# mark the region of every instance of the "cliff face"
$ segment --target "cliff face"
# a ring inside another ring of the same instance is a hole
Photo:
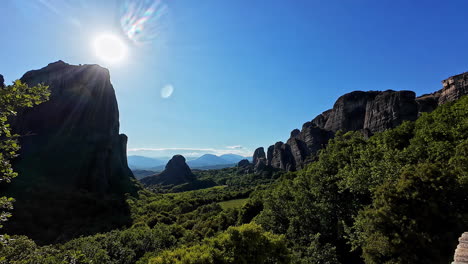
[[[435,93],[417,97],[413,91],[371,91],[367,92],[356,91],[343,95],[337,100],[332,108],[320,114],[311,121],[304,124],[301,130],[296,129],[292,131],[290,137],[286,143],[278,142],[268,148],[268,159],[267,164],[273,167],[289,171],[299,170],[324,146],[336,131],[361,131],[367,136],[398,126],[404,121],[414,121],[421,113],[433,111],[439,105],[456,100],[463,96],[468,94],[468,72],[448,78],[443,81],[443,88]]]
[[[35,179],[46,179],[55,182],[61,190],[75,190],[80,189],[105,194],[110,194],[134,192],[134,187],[131,183],[133,175],[127,165],[126,154],[127,137],[119,134],[119,114],[115,94],[108,70],[95,65],[73,66],[60,61],[39,70],[28,71],[20,80],[31,86],[41,83],[49,85],[51,92],[50,100],[36,107],[20,112],[13,123],[14,131],[21,135],[29,135],[21,139],[21,154],[16,167],[20,174],[34,175]],[[18,181],[27,179],[23,177],[18,177]]]
[[[190,182],[195,180],[196,178],[187,164],[185,158],[181,155],[174,155],[171,160],[167,163],[164,171],[159,174],[152,176],[146,177],[140,180],[144,184],[148,186],[157,184],[168,185],[177,185]]]
[[[126,152],[127,137],[119,132],[119,113],[115,95],[108,70],[96,65],[73,66],[58,60],[44,68],[27,72],[20,80],[31,86],[41,83],[48,85],[51,91],[50,100],[33,108],[22,110],[12,122],[13,131],[23,136],[20,140],[21,148],[19,157],[13,164],[19,176],[6,186],[6,192],[17,200],[11,222],[7,227],[14,233],[26,234],[45,242],[50,242],[78,235],[84,228],[78,224],[74,225],[77,230],[63,230],[69,221],[80,222],[79,218],[88,221],[93,218],[120,217],[125,218],[127,213],[124,205],[125,193],[136,194],[137,188],[132,173],[127,165]],[[84,210],[64,213],[69,207],[83,207]],[[37,225],[29,230],[27,222],[33,222]],[[35,234],[42,228],[46,234]],[[94,229],[99,230],[99,224],[95,223]],[[87,214],[96,210],[91,217]],[[49,222],[51,218],[55,220],[53,224]],[[93,202],[98,199],[102,204]],[[98,216],[105,211],[106,215]],[[91,202],[88,206],[82,205]]]

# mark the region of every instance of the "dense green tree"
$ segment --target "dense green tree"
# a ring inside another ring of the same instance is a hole
[[[253,219],[262,225],[266,230],[286,235],[287,241],[295,256],[312,259],[310,263],[323,263],[336,261],[342,263],[356,263],[363,262],[357,256],[362,254],[365,263],[429,263],[448,262],[461,227],[468,223],[467,195],[468,173],[468,96],[457,101],[441,106],[429,114],[424,114],[415,122],[406,122],[399,126],[365,139],[359,132],[338,133],[318,155],[318,159],[299,172],[286,174],[266,191],[262,201],[263,211]],[[314,252],[327,252],[327,258],[320,260]],[[394,239],[394,234],[405,234],[413,237]],[[424,250],[433,252],[425,257],[421,255]],[[350,245],[355,246],[353,254]]]
[[[8,85],[0,88],[0,183],[6,182],[7,184],[18,174],[14,172],[10,161],[17,156],[17,152],[20,147],[18,143],[18,139],[20,135],[14,134],[8,121],[15,116],[20,109],[37,105],[47,100],[50,94],[47,86],[40,84],[32,88],[18,80],[11,85]],[[12,209],[13,198],[2,196],[0,199],[0,229],[2,222],[6,221],[11,214],[7,211]]]
[[[231,227],[225,232],[211,239],[207,240],[202,244],[163,252],[162,254],[150,260],[150,264],[207,264],[212,263],[223,264],[245,264],[256,263],[260,264],[275,263],[279,264],[284,263],[289,263],[290,258],[284,237],[263,231],[259,225],[253,224],[246,224],[238,227]]]
[[[441,164],[424,163],[404,168],[397,182],[382,184],[375,193],[372,205],[361,211],[355,221],[354,246],[362,248],[364,260],[368,263],[447,263],[451,256],[459,235],[468,224],[467,220],[468,206],[466,202],[467,189],[457,181],[457,177],[444,168]]]

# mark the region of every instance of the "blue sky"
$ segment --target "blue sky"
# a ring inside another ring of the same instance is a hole
[[[270,145],[280,140],[285,141],[292,129],[299,128],[318,114],[330,108],[340,95],[355,90],[414,90],[419,95],[440,89],[442,79],[468,70],[468,15],[468,1],[356,0],[326,1],[304,0],[287,1],[267,0],[238,0],[234,1],[206,0],[162,0],[159,7],[164,7],[159,17],[151,16],[141,34],[146,43],[136,43],[125,34],[119,22],[126,10],[123,1],[60,0],[33,0],[27,1],[3,0],[0,9],[1,40],[0,45],[0,71],[9,83],[29,70],[40,68],[59,59],[72,64],[100,64],[110,69],[112,82],[116,91],[120,112],[121,132],[129,136],[129,155],[168,156],[177,153],[193,156],[203,153],[233,153],[248,155],[257,147]],[[125,40],[129,51],[123,62],[107,65],[97,57],[92,45],[94,39],[102,33],[111,33]],[[167,98],[161,97],[161,89],[172,86],[174,92]],[[127,1],[131,3],[145,3],[149,6],[156,1]]]

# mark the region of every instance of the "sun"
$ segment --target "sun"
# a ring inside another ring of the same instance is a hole
[[[123,40],[118,37],[118,36],[110,34],[103,34],[98,36],[94,39],[93,44],[94,50],[97,57],[104,62],[114,64],[122,61],[126,57],[127,51],[127,47]]]

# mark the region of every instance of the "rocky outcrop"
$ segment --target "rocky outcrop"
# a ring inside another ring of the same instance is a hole
[[[333,133],[319,127],[315,125],[311,122],[305,122],[300,132],[298,129],[293,130],[290,137],[287,142],[290,147],[292,156],[294,160],[294,170],[300,170],[307,163],[307,159],[316,154],[323,146],[327,144],[328,140],[333,136]]]
[[[244,159],[240,161],[239,161],[237,165],[237,167],[247,167],[251,165],[249,161],[250,160]]]
[[[21,139],[21,147],[20,158],[15,166],[19,173],[27,176],[18,177],[18,181],[27,180],[35,183],[40,180],[51,181],[62,191],[84,190],[104,194],[131,193],[135,192],[135,187],[131,180],[134,177],[127,164],[126,151],[127,136],[119,134],[119,114],[115,94],[108,70],[97,65],[74,66],[59,61],[51,64],[44,68],[27,72],[20,80],[31,86],[43,83],[49,86],[51,93],[50,100],[33,108],[29,108],[19,112],[12,125],[15,132],[21,135],[29,135]]]
[[[390,91],[379,92],[377,95],[367,102],[366,107],[363,126],[353,130],[367,129],[373,133],[385,131],[387,129],[392,128],[397,126],[406,120],[413,121],[417,119],[418,115],[418,105],[415,99],[416,97],[414,92],[410,91]]]
[[[3,75],[0,74],[0,88],[4,88],[5,86],[4,81],[4,79]]]
[[[459,243],[455,251],[454,258],[454,262],[451,263],[454,264],[468,264],[468,232],[466,232],[462,234],[462,235],[459,239]]]
[[[438,102],[439,105],[456,100],[463,96],[468,94],[468,72],[466,72],[461,74],[450,77],[447,79],[442,81],[443,86],[442,90],[439,91],[440,95]]]
[[[263,147],[258,147],[254,152],[253,156],[253,160],[252,164],[254,165],[254,170],[256,171],[260,171],[264,169],[267,164],[267,160],[264,149]]]
[[[170,161],[167,164],[164,171],[159,174],[152,176],[146,177],[140,180],[143,184],[147,186],[159,184],[164,185],[177,185],[194,181],[196,178],[187,164],[185,158],[181,155],[174,155]]]
[[[264,148],[262,147],[258,147],[254,152],[252,162],[253,164],[257,164],[258,162],[266,159],[266,154],[265,156]]]
[[[307,122],[303,125],[302,130],[294,129],[286,143],[279,142],[269,147],[267,155],[267,165],[286,170],[299,170],[322,148],[326,145],[329,139],[338,131],[361,131],[366,138],[377,132],[381,132],[399,125],[403,122],[416,120],[421,113],[433,111],[437,106],[447,102],[456,100],[463,96],[468,94],[468,72],[448,78],[443,81],[443,88],[435,93],[417,97],[413,91],[395,91],[391,90],[383,91],[355,91],[339,97],[332,108],[315,117],[311,122]]]
[[[35,107],[21,110],[12,122],[13,132],[24,136],[20,138],[21,149],[19,158],[14,161],[14,168],[20,174],[10,184],[3,186],[5,192],[16,199],[12,220],[6,226],[9,233],[25,234],[41,242],[54,242],[85,234],[90,230],[97,231],[104,231],[126,223],[129,218],[129,213],[125,203],[125,193],[135,194],[138,189],[132,173],[127,165],[126,151],[127,137],[119,132],[119,113],[115,95],[108,70],[97,65],[89,65],[77,66],[58,61],[38,70],[29,71],[20,80],[30,86],[43,83],[49,86],[51,93],[50,100]],[[109,218],[120,219],[111,223],[104,221]],[[97,220],[91,227],[89,221]]]
[[[368,102],[373,99],[377,96],[378,92],[368,92],[356,91],[344,95],[339,98],[335,103],[332,110],[331,110],[323,128],[327,130],[335,132],[339,130],[347,131],[363,129],[365,120],[367,106]]]
[[[398,125],[407,120],[416,120],[419,110],[414,91],[398,91],[388,90],[383,92],[372,91],[368,92],[357,91],[346,94],[340,97],[335,103],[333,109],[328,110],[312,120],[313,124],[323,129],[334,132],[339,131],[356,131],[366,129],[373,133],[380,132]]]
[[[272,166],[273,168],[277,168],[289,171],[294,171],[295,169],[295,163],[294,158],[291,151],[291,147],[287,144],[285,144],[282,142],[278,142],[274,145],[269,147],[268,152],[267,161],[268,165]]]

